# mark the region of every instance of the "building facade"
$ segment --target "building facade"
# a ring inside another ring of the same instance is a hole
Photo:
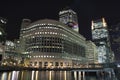
[[[59,12],[59,21],[64,24],[68,26],[74,30],[79,33],[79,29],[78,22],[77,13],[72,10],[72,9],[67,8]]]
[[[29,66],[34,67],[40,67],[45,68],[43,67],[50,68],[56,68],[73,67],[77,67],[81,65],[83,63],[85,63],[86,43],[86,39],[81,35],[72,29],[65,25],[60,22],[53,20],[45,19],[43,20],[39,20],[30,24],[27,26],[21,28],[21,32],[22,34],[21,39],[24,43],[25,53],[28,54],[29,59]]]
[[[89,62],[87,63],[91,64],[95,64],[98,63],[98,57],[96,45],[91,41],[86,41],[87,47],[86,54],[86,58],[87,58]]]
[[[26,54],[25,49],[25,41],[23,37],[23,36],[25,32],[25,30],[24,30],[26,27],[27,26],[31,23],[31,20],[29,19],[23,19],[21,25],[20,35],[19,40],[20,38],[20,44],[22,44],[18,46],[20,47],[19,50],[21,53],[22,54]]]
[[[107,27],[107,25],[104,18],[98,20],[92,21],[92,28],[91,26],[92,32],[92,39],[96,45],[97,46],[98,60],[99,63],[109,63],[113,61],[112,58],[113,57],[112,54],[113,56],[111,49],[110,43],[109,34]]]

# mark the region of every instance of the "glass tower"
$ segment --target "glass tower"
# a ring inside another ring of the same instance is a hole
[[[101,63],[107,63],[113,61],[111,59],[112,57],[110,45],[109,35],[107,27],[107,25],[104,18],[98,20],[92,21],[92,27],[91,25],[92,33],[92,39],[96,45],[97,46],[98,58],[98,62]]]

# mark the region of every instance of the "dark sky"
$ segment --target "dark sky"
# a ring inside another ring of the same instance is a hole
[[[80,32],[83,35],[88,39],[91,39],[91,20],[94,20],[99,19],[103,17],[105,17],[106,20],[109,26],[114,25],[120,22],[120,6],[118,0],[41,0],[37,1],[33,0],[25,1],[14,1],[10,0],[8,1],[0,2],[0,16],[5,18],[8,19],[7,28],[6,30],[7,34],[7,39],[13,40],[14,39],[19,37],[19,33],[21,22],[23,18],[28,18],[34,21],[45,18],[58,20],[59,16],[58,15],[59,11],[63,9],[64,7],[68,6],[72,8],[73,10],[77,12],[78,16]]]

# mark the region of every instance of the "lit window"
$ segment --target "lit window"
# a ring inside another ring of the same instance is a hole
[[[49,33],[52,34],[52,32]]]
[[[44,58],[46,57],[45,55]]]

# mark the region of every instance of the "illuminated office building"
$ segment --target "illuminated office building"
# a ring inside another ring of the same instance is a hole
[[[63,23],[68,26],[74,30],[79,33],[78,20],[76,12],[75,12],[71,9],[65,9],[59,12],[59,21]]]
[[[59,68],[70,67],[80,67],[80,64],[82,64],[82,62],[86,63],[82,60],[85,60],[86,44],[86,40],[83,36],[78,33],[77,33],[72,29],[69,27],[65,25],[60,22],[53,20],[45,19],[43,20],[39,20],[28,25],[23,27],[21,27],[21,31],[22,31],[20,35],[22,42],[24,42],[23,48],[24,46],[25,54],[28,54],[29,59],[30,58],[29,62],[29,66],[34,67],[39,67],[56,68],[61,67]]]
[[[112,59],[113,55],[111,52],[113,52],[111,50],[110,43],[109,34],[108,30],[107,25],[104,18],[98,20],[92,21],[92,28],[91,26],[92,30],[92,39],[96,45],[97,46],[98,60],[99,63],[109,63],[113,61]]]
[[[11,66],[19,64],[22,59],[22,55],[18,52],[17,48],[17,44],[14,42],[7,40],[6,41],[4,47],[4,52],[3,56],[2,65],[6,65]]]

